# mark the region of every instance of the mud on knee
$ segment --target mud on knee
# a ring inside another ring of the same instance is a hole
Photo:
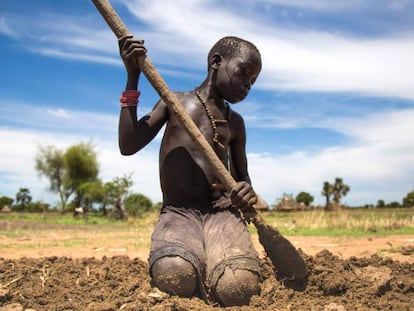
[[[223,273],[218,280],[216,284],[212,289],[213,296],[225,307],[234,306],[248,305],[252,296],[259,293],[259,275],[255,272],[247,270],[237,269],[231,269],[230,267],[226,267]]]
[[[195,294],[197,287],[197,276],[194,268],[190,262],[178,256],[169,256],[167,257],[163,257],[155,261],[151,268],[152,280],[155,286],[166,293],[183,297],[190,297]]]

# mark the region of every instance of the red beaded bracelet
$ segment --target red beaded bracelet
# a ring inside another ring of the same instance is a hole
[[[121,96],[120,98],[121,108],[135,106],[137,106],[139,101],[140,91],[134,90],[125,90],[127,91],[123,91]]]

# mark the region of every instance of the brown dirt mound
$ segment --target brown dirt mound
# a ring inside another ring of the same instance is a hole
[[[0,310],[120,310],[215,310],[219,306],[211,306],[196,298],[188,299],[168,296],[151,287],[146,263],[138,259],[131,259],[126,256],[113,257],[75,259],[64,257],[5,259],[0,258]],[[376,255],[366,258],[352,257],[346,260],[340,258],[325,250],[312,257],[304,255],[310,272],[307,284],[292,284],[287,280],[277,280],[271,265],[267,259],[262,259],[262,281],[260,295],[253,297],[249,306],[226,308],[226,310],[393,310],[414,310],[414,264],[400,262],[382,258]]]

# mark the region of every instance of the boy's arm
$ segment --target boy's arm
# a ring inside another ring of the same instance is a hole
[[[246,134],[244,122],[241,116],[233,112],[233,116],[234,132],[235,134],[230,144],[230,162],[231,172],[237,184],[230,192],[230,197],[236,208],[243,210],[255,204],[257,200],[256,195],[251,185],[251,181],[248,173],[246,152],[245,148],[246,144]]]
[[[138,91],[138,85],[140,74],[138,59],[142,55],[146,54],[147,50],[143,45],[143,40],[138,40],[130,36],[119,38],[119,44],[120,54],[125,66],[127,73],[127,80],[125,92],[122,97],[121,101],[126,101],[128,104],[121,104],[121,109],[119,121],[118,140],[121,154],[126,155],[132,154],[140,150],[154,138],[167,120],[168,112],[166,105],[161,101],[157,104],[151,112],[137,122],[137,108],[140,92]]]
[[[236,182],[245,181],[251,183],[248,173],[247,159],[246,152],[246,134],[244,122],[241,116],[237,113],[233,111],[232,114],[232,130],[234,134],[230,142],[230,170],[232,175]]]
[[[165,123],[168,117],[168,110],[163,101],[159,101],[150,113],[149,113],[137,121],[137,106],[133,107],[121,108],[120,118],[119,118],[118,141],[121,154],[126,155],[130,155],[135,153],[147,145],[157,134]]]

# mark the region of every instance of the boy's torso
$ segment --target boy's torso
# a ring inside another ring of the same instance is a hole
[[[161,186],[164,198],[164,204],[181,205],[201,204],[209,202],[219,198],[221,194],[220,192],[211,188],[212,184],[219,182],[215,176],[204,155],[199,152],[196,146],[174,115],[170,113],[161,146],[160,157],[160,172]],[[210,142],[216,153],[227,168],[228,158],[228,147],[234,131],[232,131],[230,122],[217,125],[216,130],[225,148],[222,148],[213,142],[213,131],[211,123],[203,106],[199,101],[193,92],[177,94],[184,107],[208,142]],[[215,118],[225,118],[225,116],[218,108],[212,107],[209,109]]]

